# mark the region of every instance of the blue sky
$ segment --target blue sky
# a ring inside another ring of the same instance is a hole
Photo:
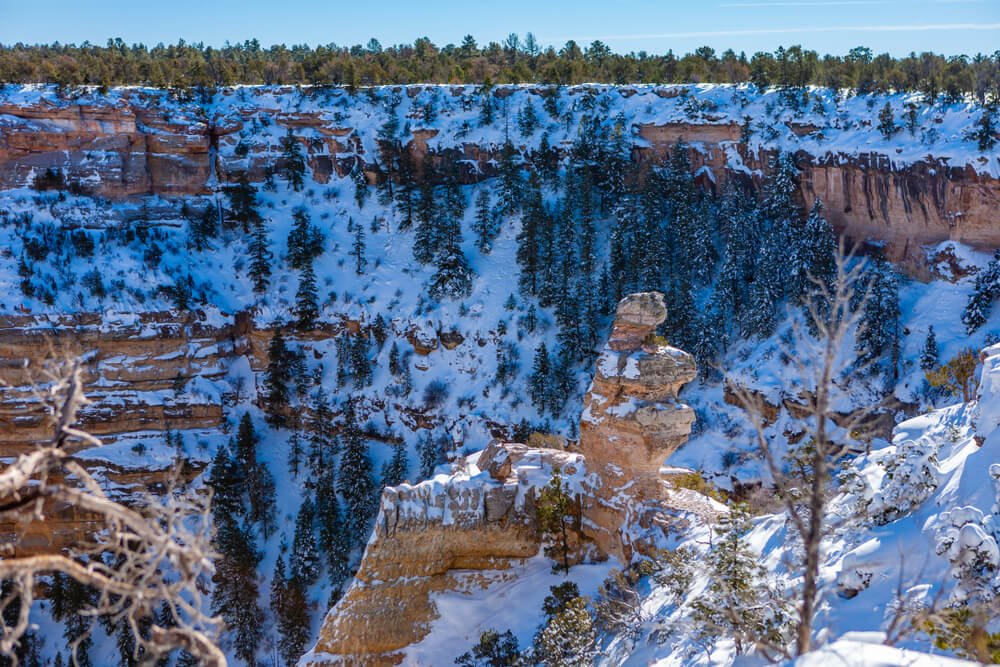
[[[420,1],[266,0],[47,0],[42,4],[18,0],[0,0],[0,43],[29,42],[91,42],[103,44],[108,37],[120,37],[129,42],[173,42],[180,38],[217,45],[256,37],[264,44],[356,44],[375,36],[384,44],[408,42],[425,35],[437,44],[458,43],[465,34],[472,34],[481,43],[505,38],[507,34],[533,32],[541,44],[561,46],[568,38],[584,44],[599,38],[617,51],[687,52],[701,45],[747,51],[772,50],[779,45],[801,44],[824,53],[842,53],[861,44],[897,55],[924,50],[955,54],[991,53],[1000,48],[1000,0],[669,0],[651,1],[607,0],[544,1],[538,0],[430,0]]]

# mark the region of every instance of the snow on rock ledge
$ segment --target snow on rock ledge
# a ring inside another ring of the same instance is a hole
[[[495,442],[482,452],[476,464],[450,475],[442,474],[415,485],[404,484],[384,490],[377,522],[354,583],[325,619],[316,647],[302,659],[301,665],[335,664],[396,665],[403,657],[397,652],[424,637],[437,613],[430,594],[458,587],[451,570],[503,570],[515,562],[537,555],[541,544],[535,514],[537,490],[547,482],[558,467],[572,495],[580,492],[586,471],[581,454]]]

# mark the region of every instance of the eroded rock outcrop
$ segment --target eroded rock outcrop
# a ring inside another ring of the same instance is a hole
[[[372,665],[399,664],[403,648],[425,637],[436,614],[431,594],[457,588],[454,570],[497,570],[538,554],[541,544],[534,500],[557,468],[575,500],[577,516],[571,538],[575,559],[613,557],[627,563],[636,551],[651,547],[671,524],[669,509],[710,513],[711,501],[672,496],[660,473],[665,458],[687,439],[695,415],[676,398],[681,387],[696,376],[694,358],[652,336],[656,328],[667,316],[662,293],[633,294],[619,304],[611,337],[599,359],[592,387],[588,393],[578,449],[568,451],[494,442],[466,469],[419,483],[384,490],[379,516],[354,583],[326,618],[315,648],[302,660],[304,665],[336,663]]]
[[[558,467],[571,489],[579,489],[586,472],[581,454],[496,442],[481,453],[476,462],[450,475],[442,474],[416,485],[404,485],[384,490],[375,530],[353,584],[326,619],[315,647],[303,664],[320,664],[328,661],[370,665],[398,664],[403,657],[397,652],[427,635],[429,623],[437,616],[430,594],[457,587],[451,571],[507,569],[513,562],[535,556],[541,545],[535,514],[537,491]]]
[[[678,400],[678,391],[696,376],[696,366],[692,355],[668,345],[655,334],[656,327],[666,319],[667,313],[663,295],[656,291],[629,295],[619,303],[611,336],[598,359],[592,384],[585,398],[578,448],[585,457],[596,481],[585,496],[584,515],[594,527],[593,538],[603,552],[628,562],[634,553],[637,525],[644,530],[657,530],[655,516],[666,493],[660,470],[666,458],[688,439],[695,417],[692,409]]]

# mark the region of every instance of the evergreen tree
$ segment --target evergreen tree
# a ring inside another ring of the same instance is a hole
[[[880,253],[863,277],[865,301],[861,305],[862,311],[856,336],[856,348],[858,363],[872,371],[878,371],[881,364],[888,364],[882,369],[887,371],[887,380],[893,384],[897,378],[900,353],[900,312],[898,289],[898,275]]]
[[[344,405],[342,429],[342,451],[337,482],[337,489],[343,498],[346,512],[344,522],[346,531],[352,545],[362,542],[367,535],[369,523],[374,514],[376,489],[372,474],[372,464],[367,452],[367,447],[362,433],[357,423],[353,399],[348,399]]]
[[[978,149],[982,152],[986,152],[992,150],[997,141],[996,137],[997,129],[995,118],[997,110],[997,105],[994,100],[984,106],[983,111],[972,134],[972,138],[977,142]]]
[[[336,591],[348,577],[348,566],[351,547],[349,534],[345,525],[337,492],[336,480],[333,467],[329,465],[317,477],[316,504],[317,520],[319,531],[319,544],[325,556],[327,567],[327,578]]]
[[[301,271],[323,252],[324,237],[322,233],[316,226],[312,224],[309,216],[305,209],[299,208],[293,212],[293,227],[289,233],[287,242],[288,248],[288,262],[290,267]]]
[[[283,596],[282,614],[277,618],[279,635],[278,642],[278,650],[284,663],[289,666],[296,665],[307,649],[310,639],[310,627],[311,623],[309,603],[303,583],[293,577],[287,582]]]
[[[204,210],[201,215],[189,219],[191,243],[197,251],[201,251],[207,247],[209,240],[215,238],[218,234],[218,212],[214,205],[209,204]]]
[[[895,133],[900,129],[895,121],[895,117],[890,103],[886,102],[879,114],[879,118],[878,129],[886,140],[890,140]]]
[[[214,456],[208,479],[208,483],[213,492],[212,501],[212,510],[214,521],[219,522],[224,517],[239,517],[243,515],[244,509],[242,499],[243,486],[245,482],[245,476],[240,466],[236,464],[231,451],[232,441],[229,447],[223,445],[219,447]]]
[[[254,224],[248,244],[248,252],[250,259],[248,274],[252,282],[254,292],[261,294],[267,290],[271,273],[270,262],[271,256],[267,228],[263,220],[259,218]]]
[[[1000,250],[997,250],[988,265],[977,273],[973,291],[965,308],[962,316],[962,320],[966,327],[967,333],[971,335],[987,321],[994,301],[1000,294]]]
[[[245,482],[247,500],[250,511],[247,518],[250,522],[258,524],[266,538],[274,528],[275,514],[275,491],[274,481],[266,467],[257,460],[256,447],[259,439],[249,414],[245,412],[238,427],[234,463]]]
[[[583,667],[592,665],[597,653],[597,633],[585,599],[578,595],[575,584],[552,586],[552,594],[543,602],[543,609],[546,613],[546,622],[535,638],[532,659],[541,664],[565,667]]]
[[[307,495],[301,505],[297,516],[291,554],[290,565],[291,577],[306,586],[311,585],[319,576],[320,562],[315,533],[316,511],[312,499]]]
[[[276,426],[284,426],[287,422],[287,412],[290,404],[292,379],[292,360],[294,355],[287,346],[280,326],[275,330],[268,347],[268,365],[264,375],[263,383],[266,390],[266,394],[264,407],[270,424]],[[243,416],[248,420],[248,415]]]
[[[399,225],[400,230],[410,229],[414,221],[417,198],[417,193],[415,173],[412,156],[408,150],[402,150],[399,158],[398,181],[395,190],[395,201],[397,209],[401,217]]]
[[[246,235],[252,228],[256,228],[261,221],[256,194],[258,190],[249,183],[247,172],[243,171],[238,173],[236,182],[225,187],[224,192],[228,200],[228,214],[223,219],[223,225],[227,228],[232,229],[238,224]]]
[[[434,261],[436,269],[430,280],[428,292],[432,298],[439,300],[447,298],[454,299],[463,299],[471,294],[473,273],[460,246],[461,240],[461,229],[446,235],[440,240],[441,246]]]
[[[321,472],[332,465],[334,456],[336,452],[336,440],[333,423],[333,413],[326,393],[321,386],[312,397],[310,404],[308,432],[309,443],[308,462],[310,472],[314,480],[319,480]]]
[[[522,183],[520,173],[520,165],[516,159],[517,153],[510,141],[506,141],[502,149],[498,169],[497,202],[497,209],[500,215],[506,217],[513,215],[520,206]]]
[[[551,403],[549,396],[549,388],[551,371],[549,354],[543,341],[536,350],[528,391],[533,404],[540,414],[544,413]]]
[[[416,209],[416,226],[413,249],[414,259],[423,264],[430,263],[434,258],[439,240],[438,219],[439,215],[435,195],[433,163],[428,152],[424,158]]]
[[[244,528],[240,527],[234,517],[224,517],[216,525],[215,546],[221,557],[216,561],[216,570],[213,580],[215,585],[212,591],[212,613],[220,615],[232,631],[231,640],[236,657],[248,665],[256,664],[255,654],[263,637],[264,615],[258,604],[258,593],[256,568],[260,561],[260,553],[253,547],[252,538]]]
[[[540,492],[537,504],[537,511],[539,527],[550,543],[545,549],[545,555],[560,562],[554,569],[562,568],[567,574],[569,570],[570,543],[567,528],[574,519],[574,503],[558,469],[555,469],[549,482]]]
[[[301,330],[309,330],[313,329],[319,316],[319,311],[316,278],[312,262],[308,262],[301,273],[295,299],[296,326]]]
[[[394,444],[392,458],[384,464],[382,471],[381,478],[383,486],[396,486],[405,481],[409,466],[404,443]]]
[[[478,191],[475,201],[475,218],[472,226],[476,237],[476,247],[482,253],[487,254],[492,250],[493,244],[499,231],[496,219],[491,203],[491,195],[489,189],[483,188]]]
[[[788,641],[790,612],[787,600],[766,581],[764,568],[759,564],[759,557],[740,539],[750,528],[749,516],[744,507],[734,506],[720,519],[719,538],[709,555],[709,586],[705,594],[693,604],[699,637],[716,642],[720,633],[733,637],[737,654],[743,654],[759,642],[782,646]]]
[[[939,351],[933,325],[928,327],[927,336],[920,357],[919,363],[922,370],[927,371],[934,369],[939,365]]]
[[[366,256],[366,246],[363,225],[359,224],[354,226],[354,240],[352,245],[351,254],[355,260],[355,271],[356,275],[363,275],[368,263]]]
[[[289,127],[285,136],[281,139],[282,155],[282,173],[289,186],[296,192],[302,189],[304,183],[305,161],[300,143]]]
[[[526,663],[521,654],[517,639],[510,630],[500,633],[494,630],[487,630],[480,635],[479,642],[469,651],[456,658],[455,663],[461,667],[521,667]]]
[[[297,478],[299,474],[303,458],[302,435],[300,425],[300,417],[296,412],[290,419],[291,432],[288,443],[289,448],[288,455],[288,459],[289,471],[293,479]]]

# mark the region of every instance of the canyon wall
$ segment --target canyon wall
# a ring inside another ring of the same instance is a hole
[[[54,104],[45,97],[18,104],[0,103],[0,189],[26,186],[47,169],[60,169],[71,186],[112,200],[142,195],[187,196],[208,194],[236,170],[246,170],[257,182],[281,162],[279,141],[263,132],[262,123],[308,136],[299,136],[315,181],[326,184],[333,175],[345,176],[360,162],[370,183],[378,176],[372,168],[378,159],[374,128],[351,127],[347,119],[309,109],[294,111],[273,107],[273,100],[254,88],[237,94],[251,97],[247,106],[216,111],[217,103],[175,100],[143,90],[121,89],[103,99]],[[1000,204],[1000,179],[981,173],[970,164],[955,164],[931,154],[916,162],[897,163],[892,154],[873,151],[848,154],[833,150],[798,154],[803,199],[808,207],[819,196],[835,229],[858,240],[873,239],[887,241],[889,255],[916,268],[924,257],[919,246],[952,239],[983,248],[1000,247],[1000,226],[994,224],[994,212]],[[766,171],[771,152],[765,141],[761,150],[751,151],[741,141],[740,125],[715,116],[697,121],[634,125],[634,160],[662,159],[680,138],[692,145],[692,164],[709,187],[718,187],[734,172],[757,180]],[[413,129],[408,147],[417,163],[430,146],[460,168],[460,177],[467,182],[495,174],[499,145],[460,140],[431,129]],[[816,135],[820,128],[790,124],[781,130],[796,136]],[[303,92],[286,88],[275,95],[300,99]],[[231,98],[238,93],[223,89],[216,97]],[[404,89],[412,97],[423,88],[416,86]],[[257,138],[251,141],[240,139],[249,132]],[[464,88],[455,87],[450,94],[461,95]],[[732,172],[733,158],[740,168]]]

